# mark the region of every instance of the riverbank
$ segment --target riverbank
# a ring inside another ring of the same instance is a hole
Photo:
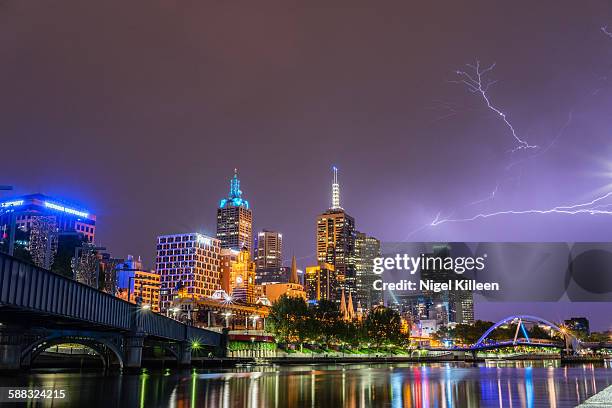
[[[416,355],[405,355],[325,354],[283,354],[278,356],[260,357],[193,357],[190,366],[194,368],[226,368],[244,365],[270,365],[337,364],[349,364],[420,363],[457,362],[474,363],[512,361],[540,361],[547,360],[558,361],[562,364],[604,363],[603,359],[599,357],[587,356],[569,356],[563,357],[549,354],[509,355],[502,356],[496,355],[479,355],[475,357],[470,353],[449,353],[433,355],[422,354]],[[37,362],[35,369],[97,369],[104,368],[98,356],[81,356],[77,358],[67,358],[45,353]],[[177,367],[177,361],[169,356],[164,358],[144,358],[142,362],[142,368],[160,369],[173,368]],[[135,369],[136,373],[140,369]]]
[[[603,408],[608,407],[612,407],[612,386],[608,386],[608,387],[596,394],[589,398],[582,404],[577,407],[579,408],[594,408],[598,407]]]

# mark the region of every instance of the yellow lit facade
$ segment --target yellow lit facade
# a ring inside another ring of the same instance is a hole
[[[337,286],[338,290],[344,289],[348,293],[355,292],[356,288],[355,263],[355,220],[342,209],[333,209],[325,212],[317,217],[316,241],[317,259],[318,263],[324,263],[333,264],[338,282]],[[339,297],[336,293],[336,299]]]
[[[237,251],[232,249],[221,249],[221,288],[226,292],[231,295],[234,300],[241,300],[246,303],[255,303],[256,298],[255,287],[255,264],[251,259],[249,250],[245,249],[241,251]]]
[[[272,304],[279,298],[283,295],[286,295],[290,297],[298,297],[304,299],[306,302],[307,298],[306,293],[302,285],[295,283],[276,283],[272,284],[268,284],[262,285],[264,296],[268,298]]]
[[[133,284],[131,284],[129,288],[120,288],[117,296],[132,303],[136,303],[138,302],[143,305],[150,305],[152,311],[156,312],[160,312],[160,286],[161,284],[160,275],[153,271],[149,272],[140,270],[136,270],[134,273]]]
[[[316,300],[314,301],[326,300],[335,301],[337,292],[337,279],[334,266],[328,263],[323,262],[318,265],[306,267],[305,282],[305,292],[306,290],[308,300]]]

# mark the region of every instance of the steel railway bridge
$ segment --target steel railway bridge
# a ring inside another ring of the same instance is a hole
[[[24,262],[0,252],[0,370],[15,370],[29,367],[31,362],[43,351],[55,345],[65,343],[80,344],[91,348],[100,355],[106,366],[116,365],[122,368],[140,368],[144,349],[151,347],[157,347],[174,356],[179,364],[188,365],[191,361],[191,352],[194,347],[209,349],[219,356],[223,357],[228,335],[187,325],[150,311],[60,275]]]

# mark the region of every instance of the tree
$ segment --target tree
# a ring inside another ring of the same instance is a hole
[[[302,342],[306,339],[307,329],[309,323],[310,313],[304,299],[297,297],[290,297],[286,295],[282,295],[272,306],[267,321],[267,329],[271,331],[275,336],[283,342],[288,343],[294,341]]]
[[[85,237],[82,234],[70,233],[68,234],[60,234],[58,238],[58,250],[51,268],[52,271],[59,274],[72,279],[73,277],[73,271],[71,265],[71,261],[75,254],[75,248],[82,247],[85,242],[87,242]]]
[[[34,263],[31,255],[29,250],[27,246],[29,239],[29,233],[25,231],[20,228],[15,228],[15,242],[13,254],[14,257],[22,261],[29,263]],[[8,253],[9,249],[9,238],[8,233],[0,242],[0,252],[4,252]]]
[[[377,348],[384,344],[395,344],[397,345],[405,343],[407,337],[401,333],[401,318],[398,312],[386,307],[377,307],[368,314],[364,324],[368,338],[375,344]]]
[[[316,341],[327,345],[335,340],[338,340],[344,328],[344,323],[341,319],[337,303],[326,300],[322,300],[312,309],[311,318],[312,323],[311,326],[312,338]]]
[[[550,339],[551,337],[549,332],[543,329],[538,325],[534,325],[528,330],[528,334],[531,338],[542,339]]]

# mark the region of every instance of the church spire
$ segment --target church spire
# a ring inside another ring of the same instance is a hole
[[[355,316],[354,313],[355,313],[353,303],[352,296],[352,292],[349,291],[349,297],[347,309],[347,313],[349,320],[353,320]]]
[[[332,167],[333,172],[332,191],[332,204],[331,209],[343,209],[340,205],[340,187],[338,181],[338,168],[335,166]]]
[[[345,294],[344,289],[342,289],[341,296],[340,309],[340,313],[342,317],[344,320],[348,320],[348,313],[346,305]]]
[[[289,283],[293,283],[298,284],[299,282],[297,271],[297,268],[296,259],[294,255],[292,258],[291,271],[291,273],[289,281]]]

